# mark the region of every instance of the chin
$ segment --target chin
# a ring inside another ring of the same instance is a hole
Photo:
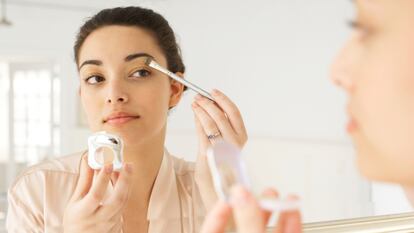
[[[393,161],[393,159],[386,159],[389,158],[394,158],[391,156],[383,155],[378,152],[374,152],[373,150],[357,150],[357,165],[361,174],[370,180],[380,182],[391,183],[406,186],[414,186],[414,169],[412,169],[411,163],[404,161]]]

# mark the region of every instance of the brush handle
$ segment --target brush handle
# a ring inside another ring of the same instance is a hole
[[[149,65],[151,67],[167,75],[171,78],[175,80],[180,83],[196,92],[205,97],[213,101],[215,101],[214,100],[210,93],[206,91],[194,84],[180,77],[168,70],[158,64],[154,61],[152,60]]]

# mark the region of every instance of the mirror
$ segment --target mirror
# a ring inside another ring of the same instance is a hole
[[[187,69],[185,78],[208,90],[218,88],[231,97],[241,110],[249,135],[249,140],[244,150],[248,172],[254,189],[259,191],[268,186],[277,187],[282,194],[295,193],[301,197],[304,222],[309,223],[324,221],[349,219],[409,212],[411,208],[399,186],[370,182],[361,177],[355,166],[353,148],[344,128],[346,117],[344,109],[345,97],[329,80],[329,65],[350,32],[346,24],[354,14],[352,4],[348,1],[260,1],[210,1],[198,2],[187,0],[125,1],[53,1],[49,0],[17,1],[7,1],[7,18],[11,25],[0,25],[0,106],[0,123],[2,129],[0,133],[1,191],[0,219],[4,219],[6,205],[5,200],[7,187],[22,168],[46,159],[87,149],[87,139],[90,134],[78,98],[78,75],[73,59],[72,48],[77,31],[85,19],[103,8],[124,5],[138,5],[151,8],[161,13],[171,24],[177,35]],[[180,103],[169,115],[166,146],[172,154],[182,156],[185,160],[195,161],[197,152],[197,138],[191,108],[193,93],[187,92]]]

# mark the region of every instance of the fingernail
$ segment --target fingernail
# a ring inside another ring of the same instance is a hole
[[[262,194],[263,197],[268,198],[277,198],[279,195],[277,191],[271,188],[267,188]]]
[[[287,200],[298,201],[300,200],[299,196],[298,196],[294,194],[289,194],[286,198]]]
[[[237,185],[233,187],[232,186],[230,193],[231,193],[231,197],[230,202],[232,206],[242,207],[246,205],[249,201],[249,195],[247,191],[244,187]]]
[[[127,164],[124,165],[125,169],[128,173],[132,173],[133,172],[133,168],[132,164],[127,163]]]
[[[105,173],[109,174],[112,173],[113,169],[113,165],[112,164],[108,164],[106,165],[105,165],[104,169]]]
[[[203,97],[199,94],[198,93],[195,97],[196,100],[202,100]]]
[[[212,90],[212,95],[216,95],[215,96],[222,94],[221,93],[219,90],[215,89]]]

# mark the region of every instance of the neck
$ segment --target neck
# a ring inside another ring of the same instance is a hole
[[[165,129],[158,134],[141,142],[131,142],[124,145],[124,161],[132,164],[133,168],[132,187],[129,203],[135,207],[147,208],[149,202],[154,182],[158,174],[160,168],[164,153]]]

